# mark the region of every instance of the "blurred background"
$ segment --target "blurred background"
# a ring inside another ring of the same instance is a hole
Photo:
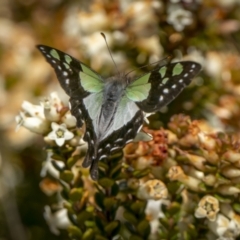
[[[37,50],[35,46],[40,43],[60,49],[87,64],[103,76],[110,76],[116,74],[116,70],[110,57],[100,32],[104,32],[116,63],[121,71],[128,72],[134,69],[136,75],[151,70],[153,66],[137,69],[142,66],[171,56],[176,60],[193,60],[202,64],[202,71],[184,93],[175,101],[150,118],[153,128],[165,127],[170,118],[173,114],[184,113],[194,119],[206,119],[209,124],[222,131],[239,132],[240,124],[240,59],[239,55],[240,47],[240,0],[168,0],[143,0],[137,1],[123,0],[119,1],[81,0],[70,1],[56,0],[1,0],[0,5],[0,240],[51,239],[67,239],[64,230],[60,236],[52,234],[43,217],[44,206],[54,203],[54,197],[46,196],[41,190],[41,179],[40,175],[42,164],[46,157],[44,150],[45,145],[42,136],[33,133],[21,127],[16,133],[16,123],[15,118],[21,109],[21,105],[24,100],[37,104],[42,97],[47,96],[52,92],[57,92],[66,105],[68,98],[60,87],[52,69]]]

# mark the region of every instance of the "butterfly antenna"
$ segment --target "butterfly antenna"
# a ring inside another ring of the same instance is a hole
[[[120,72],[114,60],[111,52],[108,44],[106,38],[105,34],[101,32],[101,34],[104,39],[108,50],[112,60],[119,75],[120,75]]]
[[[163,61],[167,60],[169,62],[172,57],[173,56],[170,56],[166,57],[158,61],[148,64],[145,65],[138,68],[132,70],[125,75],[126,76],[132,72],[138,70],[136,69],[141,69],[145,67],[150,66]]]

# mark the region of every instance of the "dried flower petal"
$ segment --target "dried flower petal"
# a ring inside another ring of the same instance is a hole
[[[168,196],[168,192],[166,187],[164,183],[161,181],[156,179],[154,180],[149,180],[142,185],[140,187],[137,194],[139,198],[144,199],[152,199],[157,200],[165,198]]]
[[[219,201],[215,198],[210,195],[206,195],[199,201],[198,206],[198,207],[195,212],[195,217],[199,218],[203,218],[205,217],[209,219],[211,221],[215,221],[217,214],[219,211]]]

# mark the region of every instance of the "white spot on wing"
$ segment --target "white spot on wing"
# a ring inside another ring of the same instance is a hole
[[[68,72],[64,71],[63,70],[63,75],[66,76],[68,76]]]
[[[122,139],[124,138],[120,138],[118,139],[114,142],[118,143],[124,140]]]
[[[159,101],[163,101],[164,98],[161,94],[159,100]]]
[[[183,79],[181,79],[180,78],[179,83],[182,83],[183,81]]]
[[[194,64],[192,64],[192,68],[195,68],[196,65]]]
[[[130,140],[126,141],[126,145],[127,144],[133,141],[133,139],[128,139]]]
[[[185,72],[184,77],[188,77],[188,73],[186,73]]]
[[[121,149],[121,147],[117,146],[115,147],[114,147],[109,151],[112,152],[116,150]]]
[[[169,92],[169,89],[166,88],[162,91],[166,94],[170,93]]]
[[[101,160],[107,157],[107,155],[103,155],[98,159]]]
[[[171,88],[175,89],[176,88],[176,84],[175,84],[171,86],[173,87]]]
[[[58,66],[58,69],[61,70],[62,70],[61,66]]]

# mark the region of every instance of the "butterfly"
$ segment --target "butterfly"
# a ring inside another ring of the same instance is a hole
[[[77,127],[81,128],[85,122],[86,130],[83,138],[88,144],[88,150],[82,165],[85,168],[90,167],[90,174],[93,180],[98,180],[98,161],[108,158],[113,153],[122,149],[127,144],[133,140],[140,131],[144,121],[145,114],[155,112],[168,104],[190,83],[192,78],[200,71],[201,67],[198,63],[191,61],[177,62],[155,67],[152,71],[145,74],[133,80],[125,74],[120,73],[115,76],[105,79],[89,67],[71,56],[61,51],[51,47],[43,45],[36,46],[44,56],[46,60],[54,69],[61,86],[70,97],[71,112],[77,121]]]

